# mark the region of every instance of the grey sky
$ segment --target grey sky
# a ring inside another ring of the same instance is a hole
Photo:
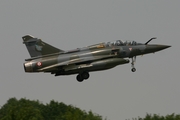
[[[0,3],[0,53],[1,57],[0,68],[1,81],[0,88],[0,103],[1,107],[10,97],[23,98],[27,98],[33,100],[39,100],[46,103],[53,99],[60,102],[73,105],[85,110],[90,110],[112,120],[125,119],[139,116],[143,117],[148,113],[154,113],[164,115],[174,113],[179,113],[180,109],[180,87],[179,89],[180,81],[179,75],[180,71],[180,66],[179,62],[180,58],[179,52],[180,44],[180,11],[180,0],[140,0],[136,1],[118,0],[75,0],[56,0],[52,1],[42,0],[36,1],[18,0],[14,1],[10,0],[2,0]],[[144,43],[153,36],[158,38],[151,43],[159,44],[172,45],[172,47],[154,54],[145,55],[142,57],[137,57],[137,61],[135,65],[137,69],[136,73],[132,73],[130,64],[120,66],[106,71],[90,73],[91,77],[86,81],[80,83],[75,80],[76,75],[55,77],[50,74],[39,73],[37,74],[31,74],[25,73],[22,65],[25,59],[30,57],[25,47],[22,43],[21,37],[27,34],[29,34],[39,38],[52,45],[65,50],[92,45],[100,42],[120,39],[125,40],[134,40]]]

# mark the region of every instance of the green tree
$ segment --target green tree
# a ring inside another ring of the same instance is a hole
[[[150,114],[146,114],[146,117],[144,118],[139,118],[141,117],[135,118],[132,119],[135,120],[180,120],[180,115],[177,114],[176,116],[173,112],[173,114],[164,116],[161,116],[156,114],[152,115]]]
[[[3,120],[29,120],[27,119],[36,120],[43,120],[43,115],[42,117],[41,112],[38,108],[38,106],[33,105],[36,103],[37,105],[37,102],[30,101],[28,100],[22,99],[18,101],[16,98],[11,98],[13,99],[9,99],[7,103],[1,108],[0,113],[1,114],[0,119]]]
[[[45,105],[41,103],[38,101],[32,101],[27,99],[21,98],[23,99],[17,100],[16,98],[12,98],[8,100],[6,104],[1,107],[0,112],[0,120],[102,120],[102,117],[97,114],[92,113],[92,111],[87,112],[80,109],[71,105],[66,105],[63,103],[55,102],[54,100],[50,101],[50,103]]]

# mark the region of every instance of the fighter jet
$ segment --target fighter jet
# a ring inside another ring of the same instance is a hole
[[[31,57],[32,58],[26,59],[25,58],[24,68],[25,72],[42,72],[54,74],[55,76],[66,75],[77,74],[77,78],[76,76],[77,81],[82,82],[83,80],[87,80],[90,77],[89,72],[104,70],[110,69],[116,67],[116,66],[129,63],[131,59],[132,71],[133,72],[137,71],[134,65],[136,60],[136,56],[152,53],[171,47],[172,46],[166,45],[149,44],[152,40],[157,38],[152,38],[145,43],[139,43],[135,41],[128,41],[118,40],[107,42],[103,42],[98,44],[92,45],[86,47],[78,48],[73,50],[65,51],[52,46],[42,41],[42,40],[29,35],[25,35],[27,36],[22,37],[23,41],[27,48]]]

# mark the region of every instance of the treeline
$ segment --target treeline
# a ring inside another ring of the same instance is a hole
[[[134,118],[131,120],[180,120],[180,114],[175,115],[174,112],[173,114],[164,116],[159,115],[155,114],[151,115],[152,114],[147,114],[145,118],[137,117],[139,118]],[[129,120],[131,119],[127,119],[125,120]]]
[[[7,103],[2,106],[0,110],[0,120],[102,120],[102,118],[100,115],[92,113],[91,111],[88,112],[80,110],[80,109],[71,105],[66,105],[63,103],[55,102],[54,100],[50,101],[50,103],[45,105],[38,101],[34,101],[22,98],[23,99],[17,100],[16,98],[12,98],[8,100]]]
[[[15,98],[10,98],[7,102],[7,103],[0,107],[0,120],[100,120],[104,119],[100,115],[96,114],[91,111],[87,112],[80,109],[71,105],[67,105],[61,102],[62,103],[57,102],[53,100],[49,103],[45,105],[38,101],[34,101],[23,98],[19,100],[18,100]],[[144,117],[146,118],[137,117],[139,118],[125,119],[128,120],[180,120],[180,114],[175,115],[174,113],[169,115],[163,116],[155,114],[151,115],[152,114],[148,114]],[[119,116],[119,119],[121,119],[121,116]]]

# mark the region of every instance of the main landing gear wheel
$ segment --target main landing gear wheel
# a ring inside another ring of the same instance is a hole
[[[84,72],[80,74],[78,74],[76,78],[78,82],[82,82],[83,80],[87,80],[89,77],[90,76],[88,72]]]
[[[90,76],[88,72],[83,72],[81,75],[86,81],[89,77]]]
[[[79,73],[76,78],[78,82],[82,82],[83,80],[83,78]]]
[[[134,72],[136,71],[136,68],[134,66],[136,60],[136,56],[132,57],[132,64],[131,62],[132,67],[131,71]]]

